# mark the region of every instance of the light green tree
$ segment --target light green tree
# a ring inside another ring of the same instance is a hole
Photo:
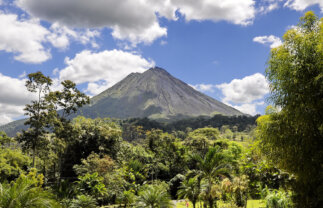
[[[312,12],[308,12],[300,19],[300,23],[295,27],[287,31],[283,37],[284,43],[279,47],[272,49],[266,72],[267,79],[269,80],[271,93],[270,99],[277,106],[281,108],[281,111],[272,111],[258,119],[257,135],[261,140],[263,152],[281,168],[295,175],[296,179],[293,189],[297,196],[294,199],[297,207],[323,207],[323,201],[322,193],[323,187],[323,130],[323,19],[319,20],[317,16]]]

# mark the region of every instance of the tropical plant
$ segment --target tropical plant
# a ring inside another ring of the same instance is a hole
[[[173,205],[170,199],[170,197],[166,189],[164,188],[160,185],[148,185],[144,187],[144,188],[139,194],[138,199],[137,197],[136,203],[138,208],[169,208]]]
[[[36,208],[34,207],[41,208],[56,208],[61,207],[56,201],[51,193],[42,189],[41,184],[42,177],[35,176],[33,173],[26,176],[22,174],[16,181],[12,181],[9,185],[8,183],[4,184],[0,184],[0,207],[5,208]]]
[[[1,148],[0,146],[0,182],[7,180],[10,181],[15,179],[18,178],[21,173],[25,173],[26,169],[27,166],[31,164],[31,161],[29,157],[21,152],[21,150],[19,149]]]
[[[129,207],[127,206],[133,204],[136,200],[136,195],[135,195],[133,190],[126,190],[128,191],[123,191],[122,195],[121,196],[118,200],[118,201],[120,204],[124,204],[125,207]]]
[[[267,196],[265,197],[266,205],[267,208],[289,208],[294,207],[291,199],[290,195],[284,191],[280,190],[271,190],[267,189]]]
[[[212,208],[213,207],[215,203],[214,202],[215,195],[214,194],[216,189],[214,185],[215,185],[218,180],[220,176],[224,177],[229,175],[231,167],[230,164],[230,158],[226,157],[227,155],[223,153],[221,148],[217,146],[213,148],[210,148],[206,155],[203,158],[199,155],[193,155],[193,160],[197,161],[197,165],[198,171],[197,169],[196,174],[197,176],[202,178],[203,184],[203,194],[204,198],[208,201],[210,207]]]
[[[177,193],[178,197],[184,198],[188,198],[192,203],[193,204],[193,208],[195,208],[197,202],[200,194],[200,188],[199,181],[197,177],[193,177],[185,180],[182,182]]]
[[[77,181],[78,188],[81,193],[91,195],[89,196],[99,197],[104,195],[106,191],[105,185],[103,183],[103,177],[98,176],[98,173],[96,172],[92,174],[90,174],[88,173],[83,176],[80,176],[78,177],[79,181]]]
[[[95,208],[97,207],[96,203],[97,204],[96,200],[92,197],[88,195],[78,195],[75,200],[74,198],[71,203],[70,208]]]

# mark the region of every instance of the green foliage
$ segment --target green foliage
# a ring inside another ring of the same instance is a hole
[[[31,149],[33,153],[32,158],[33,156],[33,167],[35,167],[35,158],[37,154],[37,149],[40,149],[42,145],[43,136],[47,131],[46,127],[49,127],[50,120],[53,114],[53,110],[50,104],[46,101],[46,97],[50,90],[50,86],[52,85],[52,80],[48,77],[44,76],[41,72],[35,72],[37,73],[32,73],[28,75],[28,79],[26,83],[27,90],[33,93],[36,93],[36,99],[30,104],[26,104],[25,111],[25,115],[29,117],[25,124],[25,125],[29,125],[30,129],[27,131],[23,131],[22,135],[18,139],[26,149]]]
[[[139,195],[136,201],[137,207],[142,208],[171,208],[172,204],[169,196],[166,189],[161,185],[147,185],[145,186],[144,186],[142,191],[140,191]]]
[[[37,175],[34,169],[26,176],[22,175],[15,181],[13,181],[9,184],[0,184],[0,207],[13,208],[32,208],[36,207],[43,208],[53,208],[60,207],[58,203],[55,200],[52,194],[47,191],[44,191],[41,187],[43,178],[42,175]]]
[[[70,141],[67,146],[63,156],[65,159],[62,164],[62,177],[68,177],[75,176],[75,173],[73,171],[73,165],[80,164],[82,159],[86,158],[93,152],[94,152],[100,155],[107,155],[113,159],[117,158],[122,140],[121,135],[122,133],[120,127],[115,123],[108,119],[89,119],[82,117],[78,117],[73,120],[71,131],[69,134],[71,135]]]
[[[68,207],[73,208],[95,208],[97,207],[97,203],[95,199],[91,196],[87,195],[79,195],[74,199],[73,199],[70,206]]]
[[[125,205],[126,208],[128,204],[129,205],[133,204],[136,200],[136,196],[133,190],[129,190],[127,191],[123,191],[122,195],[118,198],[118,202]]]
[[[201,193],[199,181],[200,180],[196,177],[192,177],[194,178],[189,178],[183,181],[180,186],[178,191],[177,194],[179,198],[187,198],[193,203],[193,207],[195,208],[196,204],[197,200],[198,201],[200,193]]]
[[[281,107],[281,111],[272,113],[261,117],[257,120],[258,125],[257,130],[258,135],[261,140],[263,152],[281,168],[295,175],[296,179],[294,190],[298,196],[295,198],[296,206],[301,207],[322,207],[323,203],[322,191],[323,189],[323,152],[322,148],[323,144],[323,63],[323,19],[319,20],[313,12],[307,12],[296,27],[287,31],[284,36],[284,42],[282,46],[275,48],[271,51],[271,55],[266,72],[267,77],[270,83],[271,95],[271,99],[275,105]]]
[[[96,197],[98,198],[102,196],[106,193],[106,189],[104,184],[103,183],[103,177],[98,176],[98,173],[88,174],[90,173],[88,173],[83,176],[80,176],[78,177],[79,181],[77,181],[78,189],[81,193]]]
[[[291,199],[290,193],[280,190],[272,190],[266,189],[267,195],[265,199],[267,208],[290,208],[294,207],[294,206]]]
[[[81,162],[83,164],[77,165],[76,164],[73,168],[75,171],[77,175],[81,175],[83,176],[87,173],[88,173],[92,174],[96,172],[100,175],[98,176],[103,176],[113,170],[115,166],[115,162],[107,155],[102,156],[102,158],[97,154],[95,153],[91,153],[86,159],[82,159]]]
[[[10,181],[13,180],[18,177],[21,173],[25,173],[25,172],[27,168],[31,163],[31,159],[27,156],[20,151],[22,150],[16,149],[4,148],[0,148],[0,183],[2,180],[2,182],[6,180]]]
[[[229,176],[231,169],[231,160],[222,150],[219,146],[213,147],[215,148],[210,148],[206,155],[203,158],[199,155],[193,155],[193,160],[195,160],[197,164],[197,168],[195,172],[196,177],[200,178],[202,185],[201,184],[202,194],[202,198],[208,203],[211,208],[215,205],[214,201],[219,198],[220,192],[220,188],[217,183],[221,177]]]
[[[263,199],[261,191],[264,187],[268,187],[272,189],[286,188],[290,185],[293,180],[293,177],[279,169],[278,169],[276,165],[266,159],[264,155],[263,156],[259,147],[259,141],[258,141],[248,147],[240,162],[240,168],[242,173],[247,175],[250,180],[248,190],[249,194],[252,199]]]
[[[214,140],[217,139],[220,133],[218,129],[216,128],[204,127],[206,128],[200,128],[195,130],[191,132],[190,132],[188,136],[191,137],[198,136],[203,137],[203,136],[210,140]]]

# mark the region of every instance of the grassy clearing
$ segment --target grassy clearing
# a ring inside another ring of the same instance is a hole
[[[176,205],[176,208],[186,208],[186,202],[184,201],[180,201],[182,202],[178,202]],[[199,202],[197,203],[196,204],[196,208],[203,208],[203,202]],[[189,201],[189,208],[193,208],[193,204]]]
[[[265,202],[262,200],[248,200],[247,203],[247,208],[265,208],[266,206]]]
[[[248,200],[247,203],[247,208],[265,208],[266,206],[265,202],[262,200]],[[186,203],[185,201],[181,201],[176,204],[176,208],[186,208]],[[217,202],[217,207],[220,208],[226,208],[228,204],[224,203],[220,201]],[[196,204],[196,208],[203,208],[203,202],[199,202]],[[193,206],[191,202],[189,202],[189,208],[193,208]]]

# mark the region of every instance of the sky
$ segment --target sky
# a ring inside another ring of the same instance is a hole
[[[282,36],[289,29],[296,25],[305,12],[311,10],[321,17],[323,12],[323,0],[121,0],[0,0],[0,125],[22,118],[24,105],[30,102],[35,97],[25,89],[26,74],[40,71],[54,80],[53,90],[60,89],[60,82],[66,79],[74,81],[80,90],[91,97],[109,88],[132,72],[143,72],[154,66],[163,68],[173,75],[200,91],[241,111],[250,115],[263,114],[265,107],[271,103],[267,99],[270,93],[269,84],[265,77],[265,71],[271,48],[277,47],[282,44]]]

